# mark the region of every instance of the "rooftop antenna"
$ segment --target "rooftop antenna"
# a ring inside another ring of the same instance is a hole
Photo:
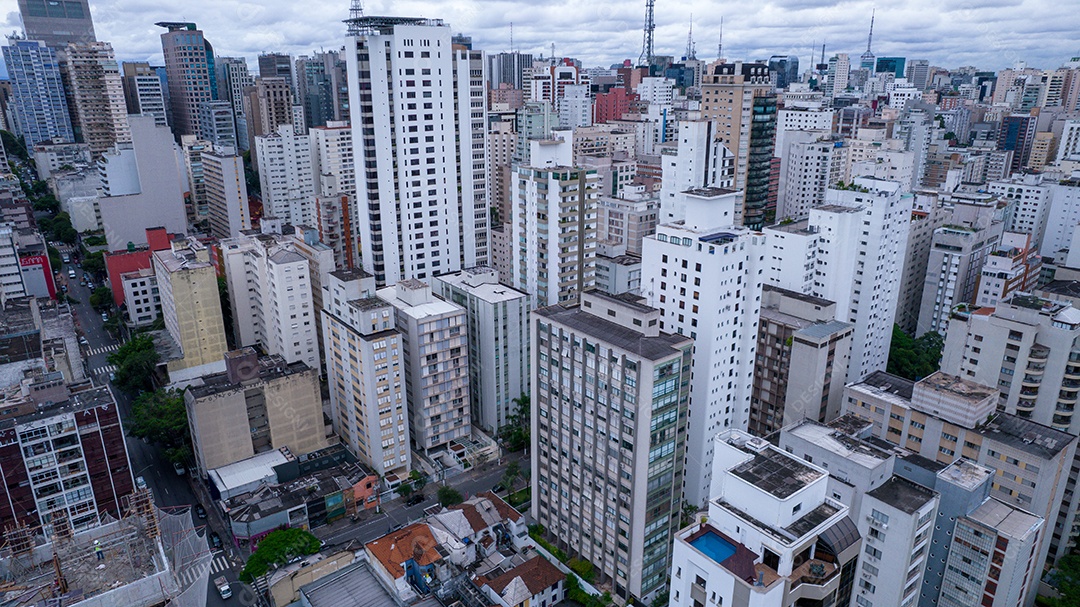
[[[350,36],[360,36],[360,31],[357,21],[364,17],[361,0],[351,0],[349,14],[347,34]]]
[[[654,58],[654,47],[653,42],[655,26],[654,17],[654,6],[655,0],[646,0],[646,10],[644,30],[643,50],[639,59],[639,66],[651,66]]]
[[[723,58],[722,46],[723,30],[723,16],[721,16],[719,38],[717,59],[719,60]]]
[[[686,54],[686,59],[692,60],[696,59],[696,49],[693,40],[693,18],[691,13],[690,25],[688,34]]]
[[[873,29],[876,12],[876,8],[872,10],[872,17],[868,36],[867,49],[867,53],[871,52],[871,46]]]
[[[551,64],[556,66],[557,62],[555,55],[555,44],[553,41],[551,44]]]
[[[513,24],[514,23],[510,22],[510,27],[509,31],[510,37],[510,51],[514,53],[513,34]]]

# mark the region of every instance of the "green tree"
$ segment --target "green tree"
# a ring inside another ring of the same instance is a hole
[[[82,264],[83,270],[92,275],[96,275],[105,272],[105,264],[103,254],[103,252],[99,251],[85,255]]]
[[[130,395],[135,395],[153,388],[153,376],[159,357],[154,347],[153,338],[147,334],[139,334],[123,345],[115,352],[109,355],[108,362],[116,367],[114,384],[121,390]]]
[[[463,502],[463,498],[460,492],[451,486],[446,485],[439,488],[437,493],[437,497],[441,505],[448,507]]]
[[[1080,555],[1071,554],[1058,559],[1055,566],[1051,583],[1057,588],[1059,595],[1054,601],[1057,607],[1080,607]]]
[[[161,389],[151,392],[142,392],[133,402],[131,414],[126,421],[129,435],[144,439],[159,446],[168,460],[178,463],[185,463],[191,457],[190,434],[186,409],[182,393],[176,390]]]
[[[266,574],[273,564],[286,564],[292,557],[309,555],[316,553],[320,548],[319,540],[309,532],[299,528],[286,528],[273,531],[260,540],[256,549],[251,555],[240,575],[241,580],[250,583],[256,578]]]
[[[410,472],[409,477],[411,479],[413,487],[418,491],[422,491],[426,485],[428,481],[427,475],[421,473],[415,470]]]
[[[113,295],[111,289],[105,286],[98,286],[91,294],[89,298],[90,305],[96,309],[112,307],[113,302]]]
[[[50,245],[47,245],[47,253],[52,270],[60,270],[62,267],[62,257],[58,250]]]
[[[513,492],[514,484],[521,475],[521,469],[520,464],[516,461],[512,461],[507,465],[500,483],[511,493]]]
[[[913,339],[902,331],[898,326],[894,325],[889,357],[887,367],[887,372],[916,381],[935,372],[939,369],[939,364],[944,343],[943,337],[934,331],[928,332],[917,339]]]
[[[3,129],[0,133],[0,138],[8,155],[17,157],[25,161],[29,160],[29,155],[22,137],[17,137],[12,133]]]
[[[530,426],[531,422],[530,399],[529,395],[522,393],[518,398],[512,399],[516,406],[508,421],[507,425],[500,429],[500,435],[508,450],[513,452],[519,451],[529,446],[530,440]]]
[[[414,492],[414,488],[412,483],[408,481],[403,481],[396,490],[397,494],[402,498],[406,499],[411,496]]]
[[[31,203],[34,211],[39,211],[46,212],[50,214],[57,214],[60,209],[60,202],[51,194],[46,194]]]

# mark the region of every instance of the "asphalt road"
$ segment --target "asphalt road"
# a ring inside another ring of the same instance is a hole
[[[57,279],[59,285],[66,285],[70,296],[78,302],[71,305],[76,324],[86,343],[81,346],[87,374],[98,384],[107,383],[112,368],[107,359],[121,344],[104,329],[101,314],[93,309],[89,302],[91,290],[79,283],[84,271],[73,264],[64,264]],[[188,511],[196,527],[201,527],[207,523],[194,516],[192,507],[197,501],[186,476],[177,475],[171,464],[164,458],[156,447],[133,437],[127,437],[126,443],[134,477],[142,476],[152,492],[159,508],[171,512]],[[232,605],[255,605],[252,595],[243,592],[240,584],[234,585],[234,596],[227,602],[222,599],[213,584],[213,578],[223,575],[232,583],[238,580],[225,553],[215,550],[211,564],[211,572],[207,590],[207,605],[213,607]],[[131,411],[131,399],[114,388],[113,392],[123,419],[128,419]],[[73,280],[68,278],[68,268],[76,269],[77,278]],[[199,531],[208,538],[209,531],[204,528]],[[59,247],[61,253],[69,252],[65,247]],[[96,287],[103,282],[93,278]],[[207,541],[207,551],[212,550]]]

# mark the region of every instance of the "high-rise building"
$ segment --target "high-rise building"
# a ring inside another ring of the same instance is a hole
[[[211,236],[218,239],[237,238],[242,231],[251,229],[251,221],[247,188],[243,160],[234,149],[214,147],[202,152],[201,160],[207,210]]]
[[[489,216],[486,180],[486,103],[483,53],[452,45],[450,27],[436,19],[366,17],[350,22],[362,33],[349,39],[346,49],[351,119],[357,167],[364,167],[363,174],[357,174],[358,199],[368,201],[364,210],[358,213],[358,230],[365,270],[375,275],[378,284],[390,285],[407,278],[421,279],[487,262]]]
[[[488,84],[491,89],[499,89],[502,84],[509,84],[512,89],[523,90],[523,74],[526,69],[531,69],[534,59],[532,54],[514,51],[494,54],[489,56]]]
[[[511,417],[517,413],[517,399],[529,394],[528,325],[529,295],[499,283],[499,274],[489,267],[475,267],[453,274],[445,274],[435,278],[433,287],[437,296],[466,308],[469,351],[469,371],[472,423],[489,434],[495,435],[511,422]]]
[[[758,271],[762,267],[765,237],[733,224],[739,194],[718,188],[700,188],[683,192],[677,204],[686,211],[683,221],[659,224],[654,235],[644,237],[641,290],[649,305],[660,310],[659,329],[695,339],[696,345],[687,444],[686,473],[683,484],[683,492],[687,502],[699,506],[710,497],[712,438],[726,428],[746,428],[750,410],[757,332],[754,327],[759,320],[762,278]]]
[[[435,298],[429,285],[417,279],[408,279],[377,291],[375,296],[393,306],[396,329],[402,333],[402,354],[404,358],[405,396],[408,408],[409,430],[413,448],[429,456],[446,455],[452,443],[471,439],[469,364],[466,311],[461,306]]]
[[[921,91],[927,88],[929,81],[929,61],[924,59],[915,59],[907,62],[904,75],[908,82],[917,89]]]
[[[259,78],[282,78],[291,84],[293,80],[292,65],[292,59],[288,54],[278,53],[265,53],[259,55],[257,60],[259,73]]]
[[[334,250],[334,256],[339,269],[359,267],[360,253],[357,231],[357,202],[352,130],[348,122],[328,121],[326,125],[312,128],[308,131],[311,138],[313,171],[317,182],[316,213],[320,240]]]
[[[776,123],[776,96],[769,73],[769,68],[764,63],[711,63],[705,74],[702,86],[702,117],[716,122],[716,138],[735,156],[734,189],[740,192],[741,202],[737,209],[737,224],[759,229],[765,225]]]
[[[124,62],[122,66],[122,82],[128,114],[138,114],[154,116],[156,125],[167,127],[166,106],[161,81],[157,74],[147,63],[133,62]]]
[[[155,25],[168,29],[161,36],[167,77],[168,99],[171,111],[170,123],[175,136],[198,133],[198,112],[200,104],[216,99],[217,85],[213,47],[203,36],[203,32],[197,28],[195,23],[160,22]]]
[[[780,159],[780,169],[776,218],[781,221],[808,217],[811,209],[823,205],[828,188],[836,185],[843,174],[845,149],[835,138],[820,130],[801,130],[788,133],[778,140],[785,147],[777,149],[777,155]]]
[[[253,348],[243,348],[224,353],[225,371],[199,377],[183,392],[198,473],[205,479],[208,471],[250,458],[258,453],[285,448],[299,456],[327,447],[319,382],[319,369],[310,367],[302,362],[289,363],[277,356],[260,357]]]
[[[315,208],[315,177],[313,173],[311,137],[307,134],[298,134],[293,124],[281,124],[275,133],[255,138],[255,154],[261,158],[259,175],[265,216],[276,217],[294,225],[317,226]]]
[[[345,61],[337,51],[314,53],[311,57],[301,56],[295,60],[296,101],[303,106],[307,128],[323,126],[332,121],[348,121],[347,89]]]
[[[1002,118],[997,138],[997,150],[1013,151],[1012,163],[1009,168],[1011,174],[1020,172],[1020,170],[1028,165],[1033,144],[1035,139],[1038,117],[1026,114],[1013,114]]]
[[[775,55],[769,58],[768,64],[769,70],[776,74],[776,89],[786,89],[791,84],[799,82],[801,77],[799,69],[799,58],[793,55],[787,56]]]
[[[6,440],[0,448],[0,473],[13,484],[5,488],[5,499],[0,500],[0,522],[8,527],[24,524],[42,531],[48,537],[97,526],[109,518],[118,518],[123,514],[122,499],[134,491],[133,473],[125,442],[125,436],[116,402],[108,386],[93,386],[89,381],[66,385],[62,373],[54,372],[28,377],[18,389],[4,397],[3,433]]]
[[[829,58],[826,78],[824,88],[824,93],[826,98],[833,99],[839,94],[845,92],[848,86],[850,67],[850,59],[848,55],[841,53]]]
[[[77,140],[87,144],[94,159],[118,143],[129,143],[131,138],[121,76],[111,44],[104,42],[72,43],[64,50],[61,67],[72,123],[73,132]]]
[[[573,167],[571,142],[564,139],[543,139],[530,141],[530,162],[517,167],[516,199],[510,219],[512,255],[510,284],[530,295],[532,307],[575,301],[584,292],[595,286],[596,227],[598,197],[595,170]]]
[[[187,178],[187,195],[185,199],[185,207],[189,223],[196,223],[207,217],[208,212],[206,188],[202,159],[203,154],[211,150],[212,144],[193,135],[181,135],[180,144],[185,165]]]
[[[579,304],[542,307],[531,315],[532,430],[532,517],[552,535],[559,547],[594,564],[599,580],[610,584],[619,599],[649,602],[665,588],[672,564],[669,538],[679,525],[682,502],[680,490],[684,468],[693,339],[660,331],[659,312],[634,297],[613,297],[596,292],[584,293]],[[581,406],[568,404],[575,398]]]
[[[681,193],[691,190],[717,187],[722,188],[733,188],[734,155],[718,140],[715,122],[707,120],[689,120],[680,122],[676,149],[667,146],[661,149],[662,170],[659,223],[681,222],[685,217],[685,210],[679,203],[684,200]]]
[[[926,278],[933,237],[937,229],[945,224],[949,214],[937,192],[915,191],[904,261],[903,272],[896,310],[895,322],[908,336],[919,336],[926,332],[927,328],[919,326],[919,314]]]
[[[863,540],[851,517],[857,515],[828,492],[829,471],[733,428],[715,436],[714,491],[707,506],[707,515],[697,516],[694,524],[677,532],[674,541],[669,604],[674,607],[714,604],[772,607],[818,602],[834,605],[851,605]]]
[[[255,78],[254,85],[244,90],[244,107],[243,111],[246,121],[250,149],[253,151],[252,157],[257,167],[259,159],[255,143],[255,138],[275,135],[281,125],[293,125],[293,91],[288,79],[277,77]],[[296,133],[302,133],[304,129],[298,129]]]
[[[231,102],[235,116],[244,115],[244,92],[246,88],[254,85],[254,77],[250,74],[246,60],[242,58],[228,57],[216,57],[215,62],[215,76],[220,100]]]
[[[216,270],[211,262],[207,248],[197,240],[179,238],[172,241],[170,249],[152,252],[152,260],[161,299],[162,311],[166,331],[180,352],[180,358],[166,361],[171,381],[179,381],[204,375],[209,372],[221,372],[225,366],[223,357],[227,349]]]
[[[1013,232],[1004,232],[996,247],[992,250],[984,262],[976,291],[974,304],[979,307],[994,307],[1015,292],[1030,292],[1035,289],[1042,269],[1042,261],[1031,235]]]
[[[232,309],[233,331],[236,343],[243,346],[258,345],[268,354],[280,356],[288,362],[302,361],[315,370],[321,368],[316,329],[318,313],[314,306],[310,262],[296,250],[290,238],[282,238],[269,234],[246,234],[222,241],[220,257],[228,284],[230,305]]]
[[[774,268],[789,268],[771,274],[770,281],[779,286],[837,302],[837,320],[853,323],[855,327],[846,381],[854,381],[886,367],[901,279],[911,214],[912,198],[899,183],[867,178],[856,178],[852,189],[828,189],[824,206],[810,210],[809,219],[772,227],[789,234],[790,238],[770,240],[771,263]],[[791,271],[792,268],[804,268],[811,258],[817,265],[805,271]]]
[[[761,311],[757,328],[757,361],[753,368],[753,389],[748,420],[748,431],[755,436],[766,437],[801,419],[812,419],[821,422],[831,421],[840,415],[843,393],[842,382],[851,348],[852,324],[835,320],[835,304],[827,300],[768,285],[763,285]]]
[[[1044,242],[1048,228],[1052,205],[1057,201],[1055,195],[1062,192],[1052,180],[1045,180],[1041,174],[1022,174],[1001,180],[993,180],[986,184],[985,188],[989,193],[998,196],[1004,203],[1013,207],[1006,223],[1005,229],[1012,232],[1031,234],[1035,242]],[[1046,251],[1047,255],[1053,256],[1057,252],[1051,249]],[[1070,238],[1072,226],[1067,226]]]
[[[18,4],[27,40],[40,40],[46,45],[58,50],[65,48],[69,43],[92,43],[96,41],[94,26],[88,0],[74,0],[59,2],[47,0],[19,0]]]
[[[59,63],[56,51],[37,40],[12,40],[2,48],[4,61],[11,84],[11,95],[8,107],[14,128],[25,140],[27,146],[31,148],[42,142],[52,140],[67,142],[75,141]]]
[[[902,57],[877,57],[875,62],[874,73],[879,73],[890,74],[897,78],[904,78],[906,73],[906,58]]]
[[[237,140],[233,109],[229,101],[210,101],[202,103],[199,107],[199,126],[198,130],[200,139],[207,141],[216,147],[237,150]]]
[[[411,468],[410,419],[404,398],[404,371],[401,334],[395,327],[394,307],[374,296],[375,284],[374,277],[358,269],[331,271],[327,284],[328,294],[321,312],[323,324],[327,379],[334,429],[351,451],[368,464],[390,485],[406,478]]]

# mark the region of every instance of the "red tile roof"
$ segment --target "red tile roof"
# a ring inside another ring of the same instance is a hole
[[[490,499],[502,518],[515,522],[521,519],[523,515],[503,500],[493,492],[488,491],[478,493],[477,497],[484,497]]]
[[[532,559],[487,582],[487,585],[500,594],[516,578],[520,577],[533,595],[537,594],[564,580],[567,576],[542,556],[538,555]]]
[[[418,565],[425,566],[439,561],[441,556],[436,549],[437,543],[428,526],[423,523],[416,523],[384,536],[365,545],[369,553],[396,579],[401,578],[405,572],[402,565],[409,560],[414,560]]]

